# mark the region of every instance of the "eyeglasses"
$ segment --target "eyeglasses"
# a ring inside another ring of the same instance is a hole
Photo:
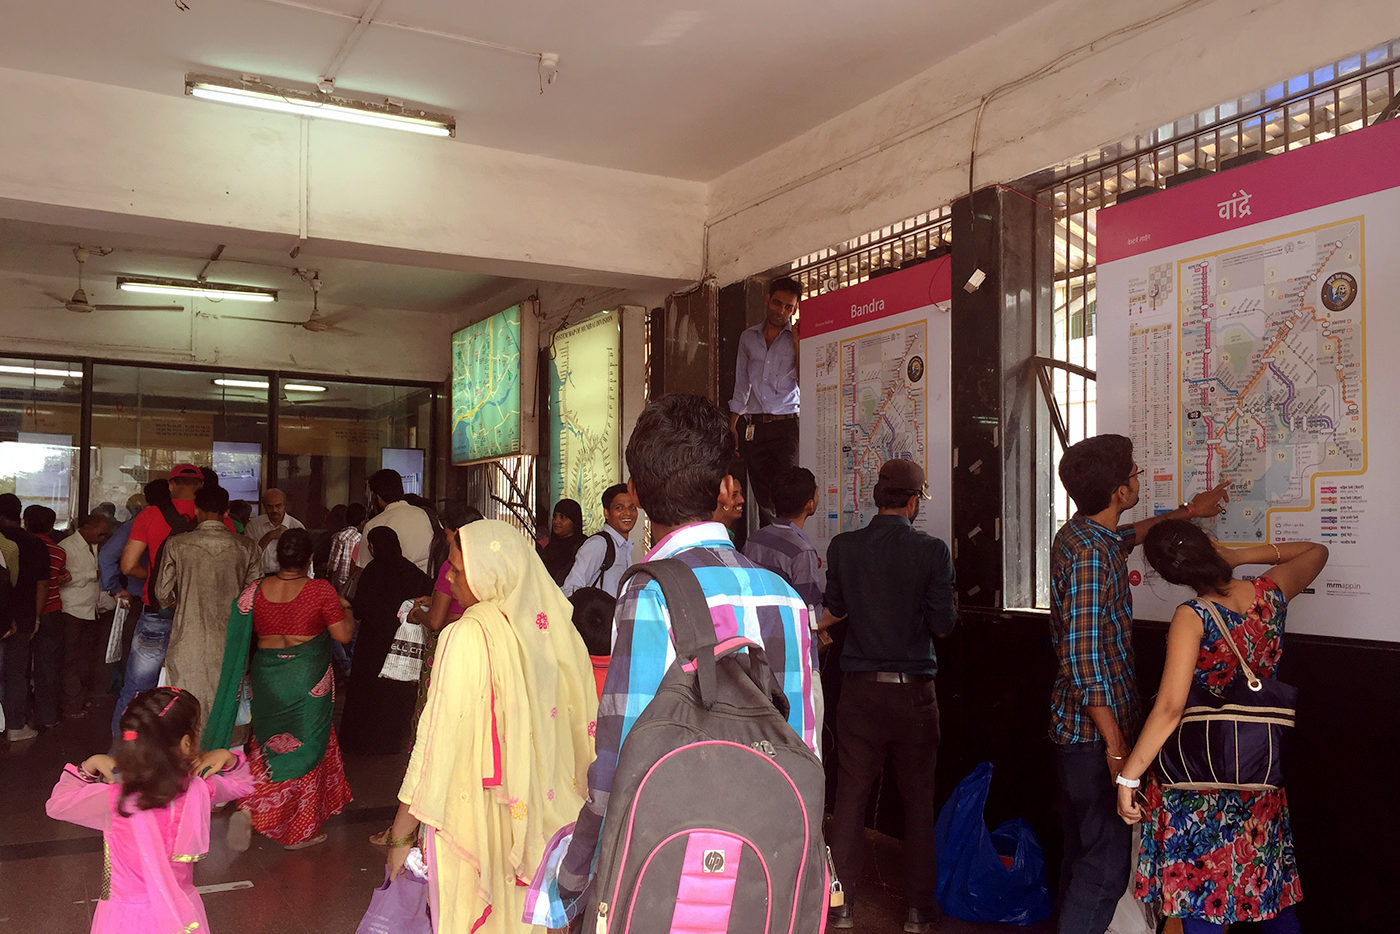
[[[1125,485],[1145,472],[1145,468],[1138,467],[1130,473],[1124,482]]]

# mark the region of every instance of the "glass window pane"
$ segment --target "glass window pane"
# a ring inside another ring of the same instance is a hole
[[[281,380],[275,484],[285,493],[288,512],[314,531],[325,529],[330,510],[337,505],[358,502],[367,504],[366,482],[369,475],[386,466],[398,470],[403,477],[405,492],[424,495],[430,446],[433,389],[424,387],[368,384],[288,377]]]
[[[57,528],[66,528],[78,515],[79,470],[82,367],[78,363],[0,357],[0,493],[13,493],[20,498],[22,509],[38,504],[55,510]]]
[[[268,430],[268,379],[248,374],[95,364],[93,368],[93,399],[90,501],[95,504],[106,501],[124,505],[149,480],[165,478],[173,466],[183,462],[214,469],[233,500],[244,499],[256,505],[264,473]]]

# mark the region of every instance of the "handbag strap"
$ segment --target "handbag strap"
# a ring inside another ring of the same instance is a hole
[[[1262,682],[1250,667],[1235,641],[1229,627],[1213,601],[1207,600],[1196,600],[1195,603],[1203,604],[1223,634],[1224,640],[1237,658],[1241,669],[1246,678],[1246,682],[1251,691],[1259,691],[1262,687]]]

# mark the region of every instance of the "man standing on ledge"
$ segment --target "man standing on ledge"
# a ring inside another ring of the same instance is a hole
[[[734,394],[729,404],[731,427],[736,440],[736,449],[746,465],[752,500],[757,503],[761,525],[768,525],[775,517],[771,488],[771,480],[796,462],[800,400],[798,381],[799,332],[791,317],[797,312],[803,286],[790,277],[781,277],[770,283],[765,321],[741,332],[738,348]]]
[[[1118,528],[1119,517],[1139,503],[1139,468],[1134,460],[1130,438],[1106,433],[1079,442],[1066,449],[1057,472],[1077,511],[1053,538],[1051,560],[1051,639],[1059,662],[1051,693],[1051,738],[1054,743],[1064,837],[1064,859],[1059,934],[1104,934],[1131,873],[1131,828],[1117,817],[1115,781],[1134,743],[1141,719],[1135,680],[1132,634],[1132,603],[1126,558],[1150,527],[1165,518],[1192,518],[1217,515],[1227,494],[1225,482],[1164,514]]]
[[[933,781],[940,738],[940,719],[934,680],[937,668],[933,637],[948,635],[957,621],[952,554],[944,542],[912,527],[922,500],[928,497],[924,470],[911,460],[893,459],[883,463],[873,494],[878,513],[865,528],[837,535],[829,545],[825,602],[828,613],[822,624],[850,617],[841,659],[844,681],[837,716],[838,774],[830,839],[837,875],[847,887],[847,904],[831,910],[832,926],[843,929],[853,927],[851,886],[860,882],[866,842],[864,828],[869,798],[887,757],[891,758],[905,813],[903,881],[908,910],[904,931],[919,934],[932,930],[936,871],[934,859],[935,803]]]

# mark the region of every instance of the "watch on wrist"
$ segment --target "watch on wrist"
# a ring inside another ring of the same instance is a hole
[[[1185,510],[1187,514],[1188,518],[1194,518],[1194,511],[1190,501],[1188,500],[1184,500],[1179,504],[1178,508]]]
[[[1129,788],[1136,789],[1141,785],[1141,779],[1131,779],[1125,778],[1121,773],[1114,777],[1116,784]]]

